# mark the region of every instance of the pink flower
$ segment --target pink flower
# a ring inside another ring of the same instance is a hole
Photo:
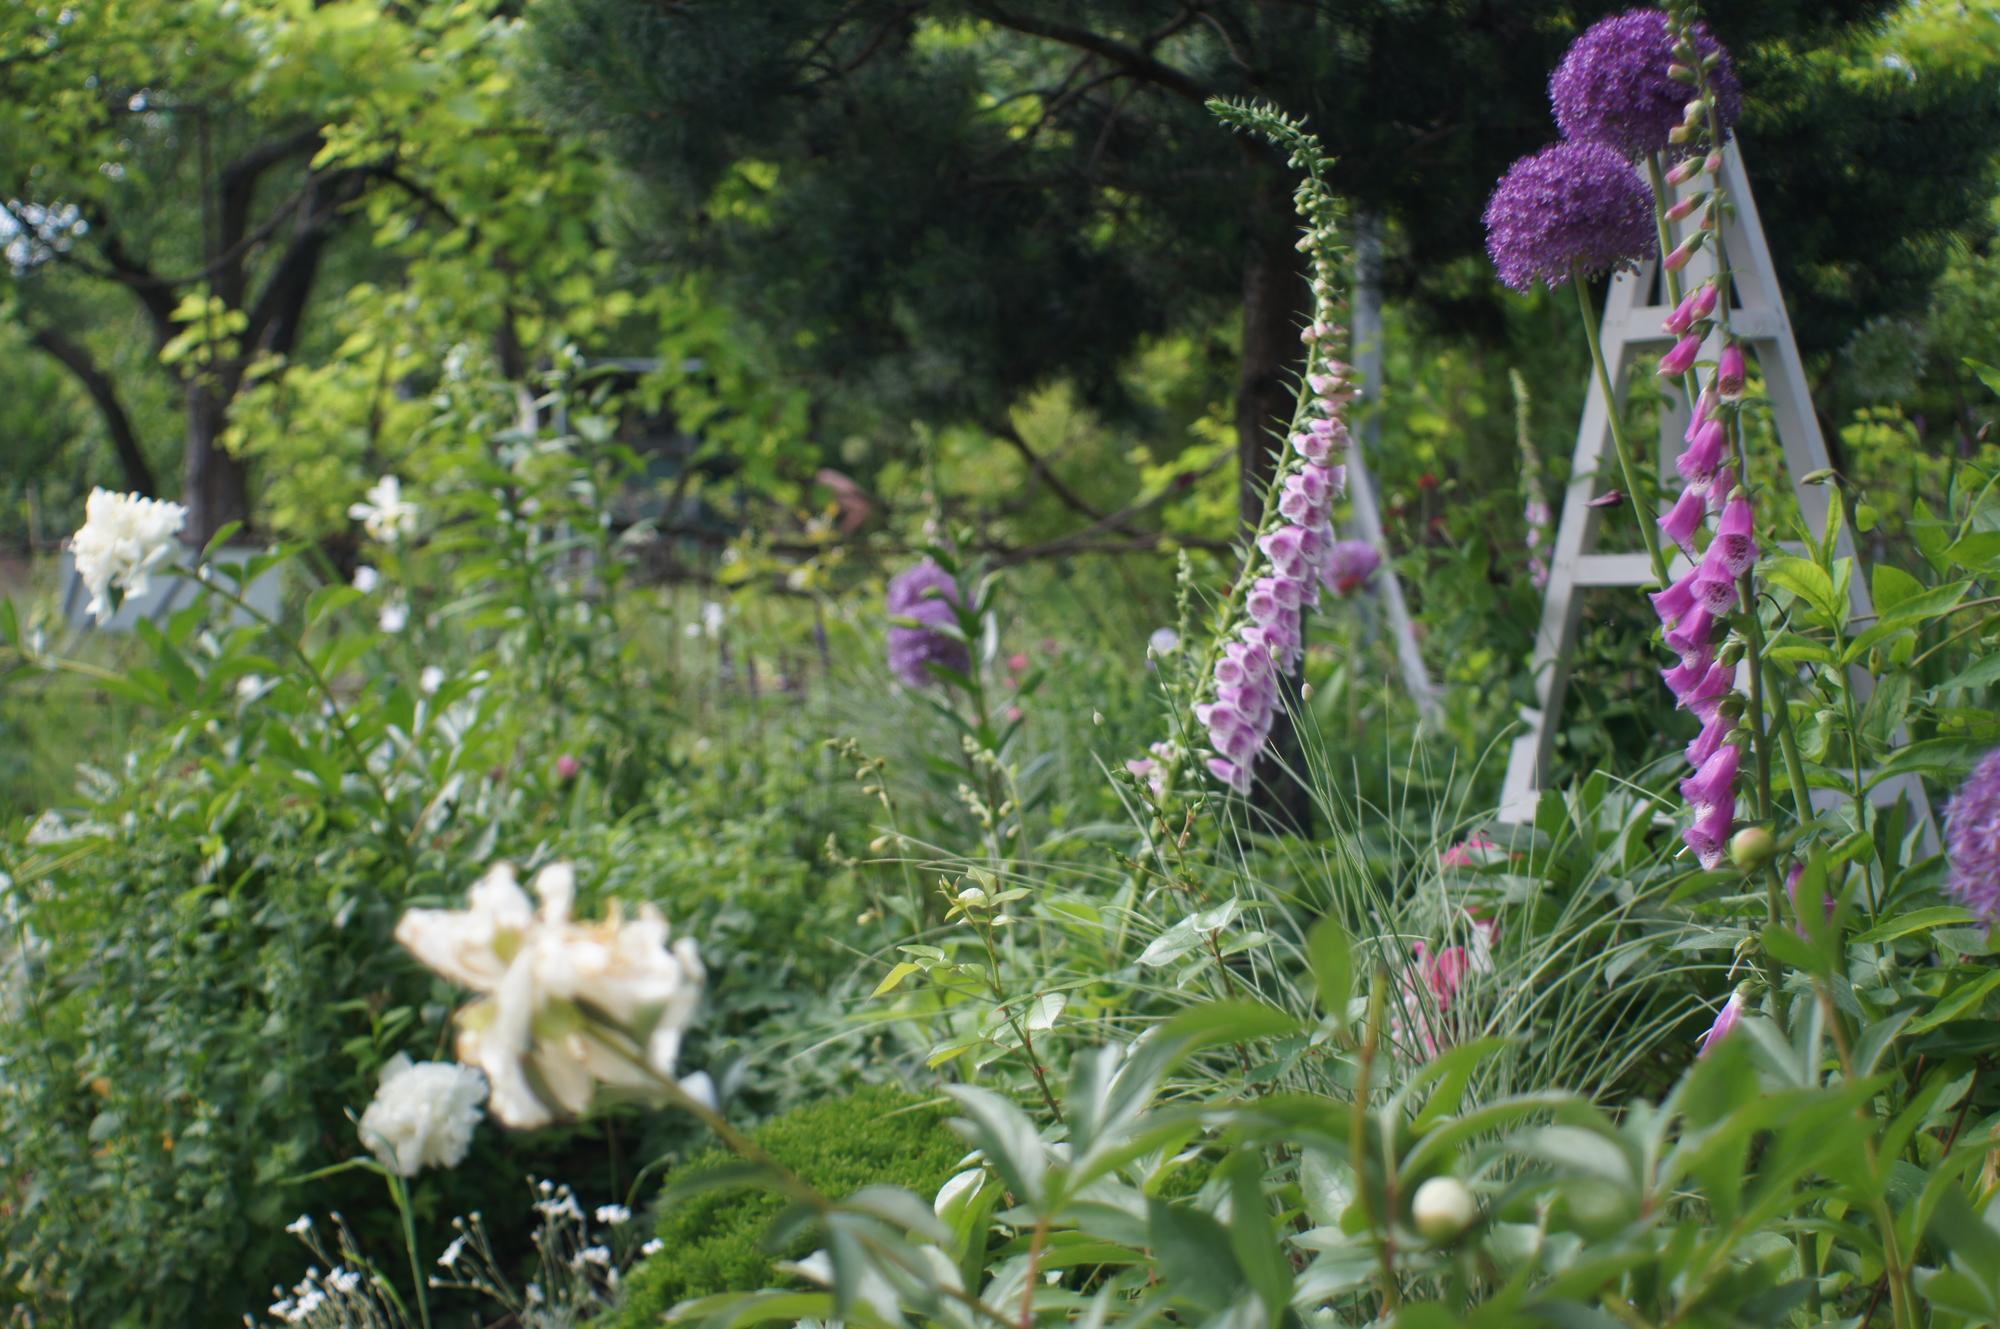
[[[1467,868],[1476,866],[1475,852],[1498,849],[1497,843],[1476,835],[1452,846],[1440,856],[1440,866],[1447,868]]]
[[[1292,435],[1292,444],[1295,451],[1310,463],[1323,464],[1327,462],[1333,451],[1332,442],[1327,436],[1311,432],[1302,432]]]
[[[1710,1028],[1703,1034],[1698,1042],[1698,1057],[1705,1056],[1735,1029],[1740,1021],[1743,1009],[1743,1002],[1740,988],[1732,993]]]
[[[1686,700],[1700,685],[1707,676],[1713,664],[1712,653],[1705,647],[1692,657],[1685,660],[1679,665],[1660,671],[1663,680],[1675,696],[1677,705],[1685,706]]]
[[[1733,744],[1723,744],[1704,762],[1695,775],[1682,781],[1680,787],[1683,797],[1698,813],[1720,804],[1733,804],[1735,785],[1740,766],[1741,748]]]
[[[1731,578],[1739,577],[1749,570],[1759,556],[1754,537],[1754,514],[1750,502],[1742,496],[1728,499],[1718,525],[1716,537],[1709,549],[1708,556],[1717,560]]]
[[[1684,842],[1693,850],[1704,869],[1712,870],[1720,865],[1726,854],[1726,847],[1733,828],[1734,801],[1732,796],[1728,801],[1712,805],[1702,810],[1691,825],[1683,833]],[[1724,745],[1723,751],[1731,750],[1731,745]]]
[[[1693,485],[1707,486],[1713,480],[1723,461],[1726,441],[1725,432],[1720,420],[1708,419],[1702,421],[1692,430],[1687,447],[1676,462],[1676,469],[1685,481]]]
[[[576,778],[581,773],[581,765],[575,757],[566,753],[559,756],[555,763],[555,773],[560,781],[567,782]]]
[[[1673,312],[1665,321],[1664,330],[1678,337],[1684,336],[1695,323],[1706,318],[1713,312],[1718,300],[1718,288],[1711,280],[1687,293]]]
[[[1739,343],[1731,342],[1721,353],[1715,380],[1717,395],[1724,401],[1738,401],[1744,394],[1747,372],[1744,354]]]
[[[1251,787],[1250,772],[1247,765],[1241,765],[1222,758],[1210,758],[1206,764],[1208,770],[1217,780],[1236,792],[1247,795]]]
[[[1694,548],[1693,537],[1705,521],[1707,505],[1704,493],[1699,488],[1689,487],[1684,490],[1672,509],[1658,521],[1661,532],[1668,540],[1691,554]]]
[[[1258,537],[1258,546],[1281,575],[1303,577],[1310,574],[1310,563],[1307,549],[1309,532],[1304,528],[1287,524]],[[1312,551],[1317,552],[1316,543]]]
[[[1730,666],[1717,662],[1712,664],[1699,683],[1680,700],[1680,705],[1706,723],[1717,714],[1722,700],[1733,692],[1735,669]]]
[[[1658,372],[1661,376],[1674,377],[1684,374],[1692,367],[1699,352],[1702,340],[1700,336],[1691,333],[1681,337],[1675,345],[1660,361]]]
[[[1688,744],[1685,755],[1690,765],[1699,768],[1720,749],[1726,739],[1735,727],[1734,719],[1723,714],[1718,707],[1713,710],[1695,739]]]
[[[1695,603],[1691,588],[1697,571],[1692,570],[1662,591],[1648,593],[1649,597],[1658,616],[1664,625],[1671,625],[1690,611]]]
[[[1020,673],[1028,669],[1030,662],[1030,658],[1026,652],[1018,652],[1008,657],[1007,666],[1011,672]]]
[[[1665,646],[1687,659],[1707,646],[1712,638],[1713,624],[1712,613],[1698,603],[1679,618],[1664,635]]]

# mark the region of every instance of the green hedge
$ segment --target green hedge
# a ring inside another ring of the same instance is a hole
[[[898,1089],[877,1085],[844,1097],[815,1102],[770,1120],[750,1134],[755,1143],[823,1193],[839,1199],[869,1184],[899,1185],[929,1198],[953,1173],[968,1147],[944,1124],[954,1113],[948,1104],[920,1099]],[[763,1248],[763,1237],[783,1203],[771,1192],[728,1187],[703,1191],[664,1210],[655,1229],[663,1248],[630,1270],[625,1302],[604,1324],[615,1329],[646,1329],[661,1324],[667,1311],[683,1300],[731,1290],[751,1290],[771,1284],[774,1259],[797,1259],[815,1249],[811,1232],[774,1256]],[[666,1190],[735,1160],[719,1149],[692,1158],[662,1180]]]

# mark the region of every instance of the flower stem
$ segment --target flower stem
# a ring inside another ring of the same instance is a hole
[[[1582,275],[1572,268],[1571,283],[1575,289],[1586,336],[1599,385],[1604,395],[1607,421],[1631,506],[1638,519],[1641,538],[1649,556],[1656,580],[1662,588],[1669,584],[1667,565],[1660,548],[1651,513],[1642,501],[1632,457],[1620,423],[1617,398],[1602,348],[1596,310]]]
[[[423,1329],[430,1329],[431,1322],[426,1289],[417,1251],[413,1217],[406,1184],[403,1178],[392,1172],[384,1172],[393,1202],[401,1218],[405,1248],[408,1259],[413,1288]]]

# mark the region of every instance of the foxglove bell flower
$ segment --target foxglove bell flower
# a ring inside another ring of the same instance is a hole
[[[1368,584],[1379,568],[1382,560],[1380,552],[1368,542],[1359,540],[1343,540],[1333,545],[1327,563],[1324,576],[1327,585],[1337,594],[1345,596]]]
[[[1718,708],[1711,711],[1695,739],[1691,740],[1686,749],[1685,756],[1690,765],[1698,769],[1718,752],[1736,726],[1736,721]]]
[[[1618,152],[1597,143],[1570,142],[1553,145],[1516,162],[1498,184],[1484,213],[1489,253],[1504,284],[1524,294],[1538,282],[1554,288],[1568,281],[1574,272],[1587,276],[1634,266],[1657,253],[1658,244],[1648,188]]]
[[[670,942],[667,922],[650,902],[626,920],[615,903],[602,922],[571,921],[575,874],[566,864],[547,866],[534,879],[539,908],[521,890],[511,866],[502,862],[473,885],[464,910],[411,909],[396,927],[396,940],[433,971],[481,995],[458,1013],[458,1059],[486,1073],[494,1116],[511,1127],[532,1128],[588,1110],[600,1086],[656,1098],[673,1072],[683,1034],[699,1002],[706,974],[692,940]]]
[[[1683,839],[1705,870],[1715,870],[1726,856],[1728,842],[1734,828],[1734,796],[1722,802],[1706,805],[1697,810],[1693,823],[1683,831]],[[1731,745],[1725,745],[1720,751],[1732,751]]]
[[[1714,623],[1712,613],[1697,601],[1692,609],[1680,616],[1664,635],[1664,641],[1668,648],[1678,653],[1686,660],[1705,649],[1712,640]]]
[[[1688,372],[1692,367],[1699,353],[1702,339],[1698,334],[1690,333],[1679,339],[1671,350],[1662,357],[1658,367],[1658,375],[1665,377],[1678,377]]]
[[[2000,922],[2000,749],[1993,750],[1979,762],[1946,809],[1947,858],[1950,869],[1946,891],[1963,906],[1993,922]]]
[[[110,619],[116,608],[109,594],[116,587],[126,596],[142,595],[149,589],[151,572],[167,559],[185,522],[186,509],[178,504],[94,487],[86,502],[86,523],[71,537],[70,546],[78,577],[91,595],[86,610],[100,622]]]
[[[1744,353],[1740,343],[1732,342],[1723,348],[1719,358],[1715,382],[1716,392],[1722,401],[1739,401],[1745,393],[1747,370]]]
[[[891,624],[888,635],[890,669],[907,687],[920,688],[935,682],[931,665],[963,672],[971,668],[970,654],[965,642],[940,630],[956,624],[959,595],[956,579],[933,559],[926,558],[891,579],[887,591],[887,611],[892,618],[913,620],[911,624]]]
[[[1707,513],[1706,495],[1702,490],[1691,487],[1684,490],[1672,508],[1660,518],[1658,525],[1663,535],[1671,542],[1690,554],[1694,551],[1694,536],[1703,526]]]
[[[1680,303],[1664,322],[1664,330],[1678,337],[1688,333],[1689,329],[1712,314],[1719,300],[1719,288],[1711,279],[1685,294]]]
[[[1706,1056],[1735,1029],[1740,1021],[1744,1006],[1740,987],[1732,993],[1711,1026],[1698,1041],[1698,1056]]]
[[[1666,13],[1647,7],[1598,20],[1573,43],[1550,79],[1550,99],[1559,125],[1568,138],[1602,143],[1633,160],[1670,148],[1672,131],[1680,124],[1692,90],[1670,77],[1674,44]],[[1701,25],[1696,28],[1696,46],[1702,58],[1719,57],[1710,74],[1725,135],[1733,125],[1741,110],[1741,89],[1728,52]]]
[[[1749,500],[1739,496],[1727,500],[1709,554],[1730,577],[1740,577],[1752,567],[1759,553],[1754,537],[1754,513]]]
[[[1697,572],[1692,570],[1663,590],[1649,593],[1649,598],[1658,617],[1664,626],[1671,626],[1693,608],[1695,603],[1691,588]]]
[[[1705,486],[1712,482],[1723,462],[1726,436],[1721,420],[1704,419],[1691,430],[1688,445],[1676,462],[1676,470],[1689,485]]]

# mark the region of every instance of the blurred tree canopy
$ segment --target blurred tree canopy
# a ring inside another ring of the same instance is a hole
[[[1416,309],[1418,330],[1497,339],[1507,326],[1483,258],[1479,219],[1487,190],[1511,160],[1556,136],[1546,101],[1546,76],[1576,32],[1611,6],[1542,0],[1232,0],[789,0],[782,4],[678,0],[549,0],[530,13],[542,69],[535,88],[556,123],[590,128],[643,189],[633,205],[645,255],[671,270],[711,273],[818,378],[825,399],[925,420],[973,423],[1020,447],[1007,410],[1027,389],[1061,379],[1111,415],[1133,406],[1119,369],[1146,338],[1241,316],[1236,446],[1246,482],[1258,475],[1271,419],[1286,408],[1300,306],[1289,198],[1278,163],[1218,129],[1201,105],[1209,95],[1256,96],[1307,116],[1339,158],[1339,185],[1356,206],[1393,222],[1389,289]],[[1955,235],[1981,217],[2000,104],[1984,71],[1940,67],[1919,84],[1853,66],[1869,28],[1895,7],[1883,0],[1740,0],[1712,5],[1714,26],[1736,51],[1755,112],[1743,131],[1763,206],[1811,350],[1838,347],[1864,317],[1920,304]]]
[[[17,337],[69,373],[91,403],[127,488],[182,496],[193,541],[250,516],[249,460],[274,453],[272,501],[337,508],[402,446],[393,429],[396,405],[436,376],[451,348],[470,345],[518,382],[545,345],[598,328],[630,311],[632,296],[603,298],[610,261],[589,226],[601,175],[588,157],[521,113],[512,60],[520,24],[513,5],[484,0],[406,5],[364,0],[95,0],[8,5],[0,16],[0,202],[5,204],[8,279],[0,300]],[[177,460],[185,473],[179,486],[161,477]]]

